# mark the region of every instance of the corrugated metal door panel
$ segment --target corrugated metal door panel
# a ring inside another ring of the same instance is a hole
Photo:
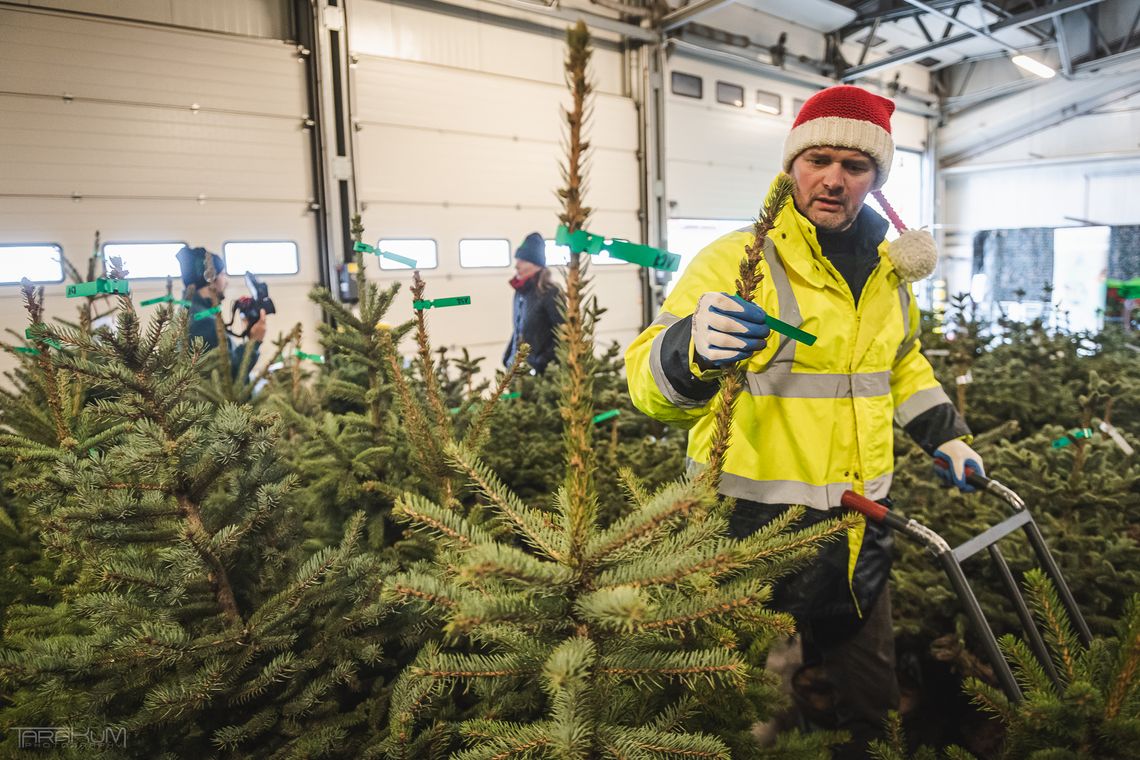
[[[274,42],[211,36],[36,13],[0,9],[0,91],[89,98],[184,107],[197,103],[202,109],[220,109],[300,118],[306,110],[303,71],[292,46]]]
[[[308,136],[296,122],[271,118],[83,102],[65,103],[61,101],[0,95],[0,133],[6,149],[0,156],[0,193],[111,195],[134,197],[193,197],[201,195],[232,198],[287,199],[303,204],[309,196],[309,169],[305,162]]]
[[[230,240],[293,240],[299,245],[299,274],[266,277],[279,312],[270,322],[271,333],[303,321],[310,350],[316,350],[314,326],[321,318],[306,296],[317,278],[314,224],[307,200],[312,197],[307,134],[299,123],[305,107],[304,68],[285,44],[8,9],[0,10],[0,91],[0,159],[0,215],[0,242],[51,242],[61,244],[69,260],[84,272],[95,229],[112,242],[184,241],[219,251]],[[0,324],[18,325],[24,320],[17,287],[0,288]],[[47,286],[49,315],[72,318],[73,306],[63,298],[64,285]],[[163,292],[164,280],[137,281],[132,289],[143,298]],[[77,202],[67,199],[74,192],[84,196]],[[74,96],[69,104],[60,97],[64,92]],[[232,286],[237,295],[243,289],[239,280]]]
[[[378,2],[353,0],[350,6],[350,43],[355,53],[452,67],[458,69],[544,81],[561,86],[564,82],[565,30],[558,28],[525,30],[505,28],[492,23],[475,23],[470,19],[436,13],[423,9]],[[622,91],[622,70],[616,61],[620,56],[611,48],[596,47],[593,55],[592,80],[598,92],[621,95]]]
[[[354,116],[362,129],[356,133],[357,180],[367,238],[430,238],[438,241],[439,268],[423,271],[429,298],[470,294],[473,305],[429,312],[435,345],[467,348],[476,356],[486,356],[485,371],[498,367],[510,330],[512,268],[464,269],[459,264],[458,245],[463,238],[507,238],[513,249],[533,230],[553,239],[561,206],[555,192],[563,183],[558,169],[565,156],[562,108],[568,99],[561,69],[565,50],[563,32],[536,33],[375,2],[355,2],[351,7],[352,51],[360,57],[353,69]],[[640,237],[636,113],[632,100],[600,91],[594,99],[588,136],[595,147],[590,158],[586,204],[597,209],[586,227],[597,233],[636,240]],[[629,343],[641,327],[640,271],[633,265],[592,266],[593,292],[608,311],[600,325],[599,343],[614,339]],[[620,87],[622,57],[612,50],[598,49],[592,63],[594,76],[616,92]],[[405,286],[393,306],[391,322],[398,323],[411,315],[411,296]],[[371,258],[370,277],[409,284],[412,273],[378,269]]]
[[[365,126],[371,123],[453,130],[521,139],[558,142],[564,129],[561,107],[570,106],[565,84],[491,75],[478,72],[390,59],[365,58],[355,69],[354,88],[354,115]],[[599,148],[629,148],[631,133],[636,135],[636,114],[627,98],[599,93],[593,100],[593,117],[589,126],[590,143]]]
[[[494,207],[543,207],[555,212],[561,207],[554,191],[562,182],[557,161],[560,148],[556,141],[542,142],[517,141],[509,137],[445,133],[404,128],[374,128],[360,134],[358,157],[359,166],[383,167],[383,171],[363,173],[358,183],[361,198],[368,203],[382,203],[387,201],[420,202],[430,205],[442,203]],[[589,203],[599,207],[636,214],[638,195],[636,154],[632,151],[598,150],[593,155],[589,173]],[[425,162],[440,169],[424,172]]]
[[[153,0],[23,0],[23,4],[59,10],[71,10],[91,14],[99,14],[138,21],[178,25],[211,31],[283,39],[287,39],[291,31],[290,27],[291,17],[287,0],[164,0],[160,3]]]

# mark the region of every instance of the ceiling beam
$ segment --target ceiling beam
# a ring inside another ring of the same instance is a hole
[[[954,15],[947,14],[919,0],[906,0],[907,3],[926,12],[941,18],[952,24],[962,28],[971,34],[980,38],[986,39],[1015,54],[1020,52],[1014,47],[995,37],[991,33],[974,27],[960,20]]]
[[[1087,115],[1103,107],[1140,93],[1140,84],[1131,82],[1125,85],[1102,94],[1068,104],[1043,118],[1035,118],[1030,122],[994,135],[987,135],[985,140],[969,148],[944,156],[941,168],[946,169],[988,152],[993,149],[1064,123],[1073,119]]]
[[[972,38],[973,34],[966,32],[879,60],[863,66],[856,66],[845,71],[842,76],[843,81],[848,82],[873,73],[917,60],[926,56],[934,51]],[[1062,1],[1040,9],[1019,14],[991,26],[991,32],[1017,28],[1049,19],[1105,1],[1103,0],[1062,0]]]
[[[675,29],[694,20],[699,17],[716,10],[732,2],[732,0],[698,0],[690,4],[674,10],[662,17],[659,28],[662,33]]]
[[[1058,49],[1063,75],[1067,78],[1071,77],[1073,73],[1071,53],[1069,47],[1063,20],[1060,16],[1052,19],[1056,41],[1057,39]]]

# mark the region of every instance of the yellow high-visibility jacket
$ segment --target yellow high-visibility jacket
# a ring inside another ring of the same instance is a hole
[[[887,242],[879,243],[879,262],[866,282],[857,306],[845,279],[821,253],[814,225],[788,202],[778,217],[767,244],[762,281],[754,299],[767,313],[819,337],[811,347],[772,332],[766,347],[746,361],[747,384],[736,405],[733,431],[719,490],[725,495],[767,504],[799,504],[822,510],[837,507],[844,490],[851,489],[874,500],[888,495],[893,473],[893,421],[904,427],[926,412],[950,402],[919,347],[920,316],[910,285],[900,278],[886,255]],[[711,290],[734,294],[740,259],[753,239],[751,228],[723,236],[699,252],[666,300],[658,317],[626,350],[627,382],[634,404],[652,418],[689,429],[688,458],[698,466],[707,463],[717,401],[716,372],[702,372],[692,357],[691,318],[700,295]],[[950,405],[937,440],[920,441],[927,450],[969,431]],[[857,555],[861,535],[849,537]]]

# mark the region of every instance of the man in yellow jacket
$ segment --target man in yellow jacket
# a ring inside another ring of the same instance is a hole
[[[888,496],[893,472],[893,425],[897,423],[929,453],[947,463],[946,478],[965,491],[965,467],[982,470],[982,459],[967,445],[971,433],[940,386],[919,346],[920,316],[910,287],[884,238],[889,223],[863,204],[866,196],[886,183],[895,149],[889,128],[893,102],[849,85],[822,90],[804,104],[785,143],[783,166],[795,183],[794,201],[782,209],[769,236],[755,305],[733,296],[740,259],[753,239],[751,228],[727,234],[703,249],[686,270],[656,319],[631,345],[626,355],[629,390],[636,406],[651,417],[689,429],[688,457],[693,470],[707,464],[719,377],[726,368],[743,361],[748,380],[735,409],[734,426],[719,491],[737,500],[729,531],[738,538],[752,534],[792,504],[808,507],[803,527],[828,518],[847,488],[877,500]],[[860,757],[868,740],[879,734],[885,714],[899,704],[888,591],[891,537],[877,524],[864,524],[843,541],[828,545],[807,570],[779,585],[774,605],[795,615],[805,643],[805,657],[821,663],[834,690],[836,723],[855,737],[847,750]],[[768,313],[819,337],[811,347],[769,332]]]

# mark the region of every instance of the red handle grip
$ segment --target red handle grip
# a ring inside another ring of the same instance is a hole
[[[845,507],[856,511],[862,514],[870,520],[887,525],[891,529],[904,532],[909,530],[909,522],[906,518],[883,505],[873,501],[864,496],[847,489],[841,497],[841,505]]]
[[[846,490],[842,495],[840,501],[842,506],[859,512],[868,518],[876,522],[883,522],[890,512],[888,508],[850,490]]]

